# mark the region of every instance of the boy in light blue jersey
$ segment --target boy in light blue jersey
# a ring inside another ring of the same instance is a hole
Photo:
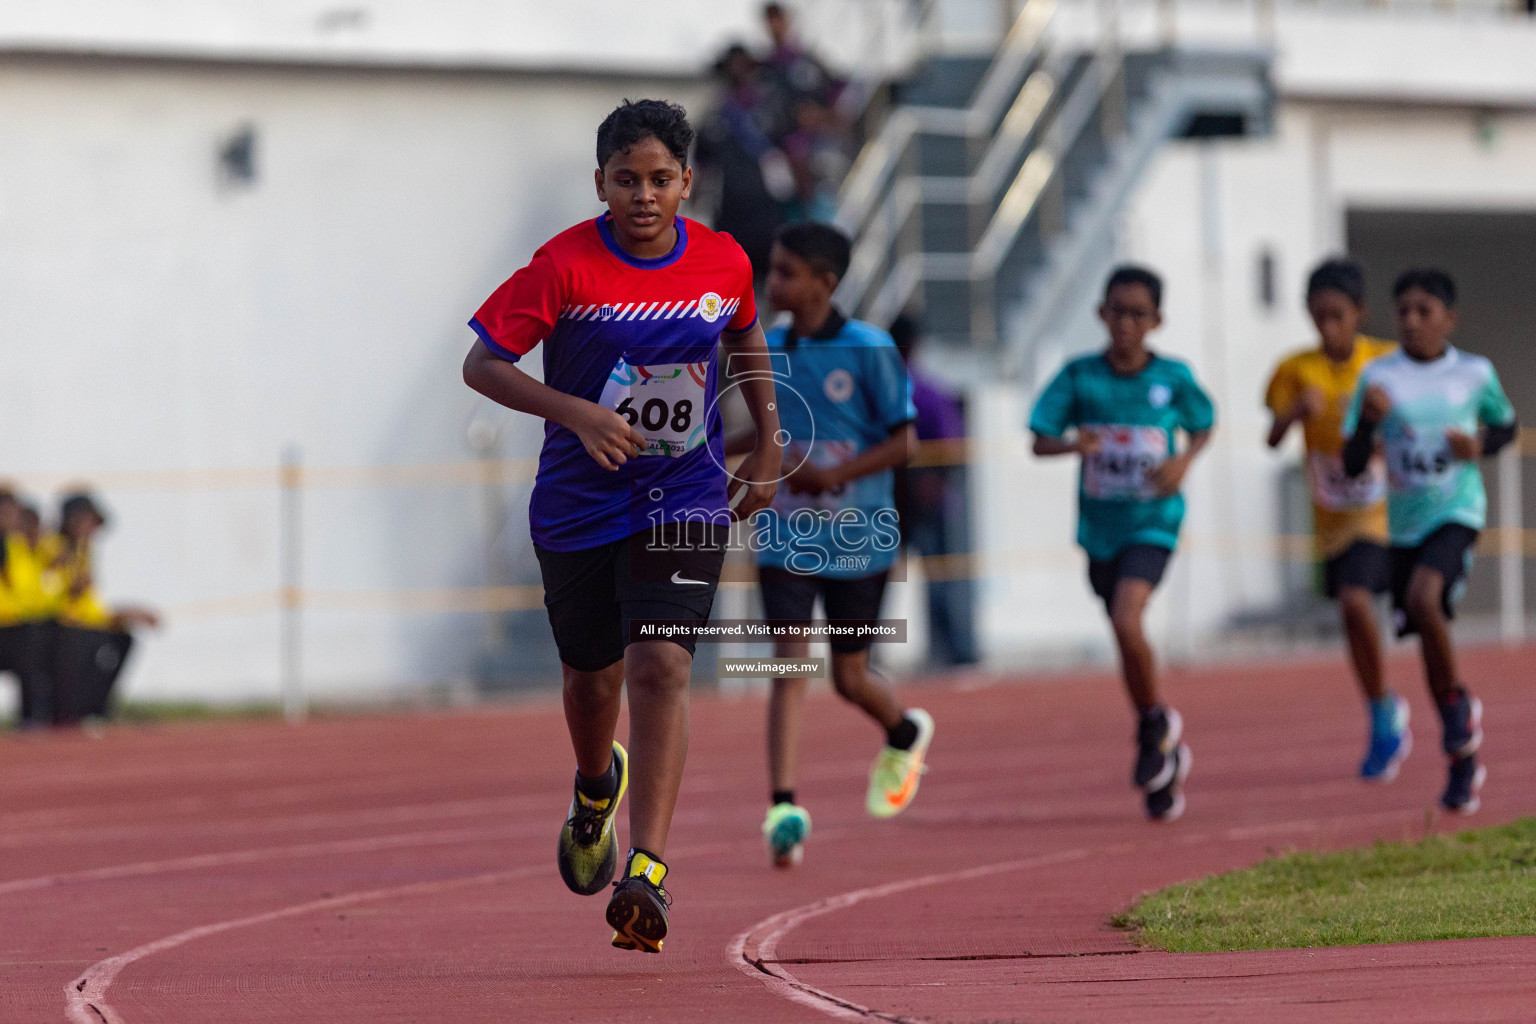
[[[1149,819],[1166,822],[1178,818],[1185,807],[1182,787],[1190,766],[1189,748],[1182,744],[1182,716],[1160,703],[1153,654],[1143,630],[1143,613],[1176,545],[1186,505],[1179,488],[1192,461],[1206,445],[1215,420],[1214,406],[1185,363],[1151,353],[1145,337],[1160,325],[1161,280],[1143,267],[1121,266],[1110,275],[1099,314],[1111,336],[1107,350],[1070,361],[1043,390],[1029,419],[1037,456],[1081,455],[1078,541],[1089,557],[1089,582],[1108,610],[1119,649],[1126,688],[1139,717],[1133,783],[1143,791]],[[1189,439],[1181,451],[1176,440],[1181,430]]]
[[[855,629],[877,620],[887,579],[901,543],[894,491],[894,468],[907,462],[916,446],[915,410],[901,355],[889,335],[872,325],[843,317],[832,305],[832,295],[848,265],[851,247],[846,236],[826,224],[802,223],[782,230],[773,246],[767,287],[773,308],[792,314],[791,324],[768,331],[769,353],[777,371],[775,379],[786,475],[774,504],[757,517],[754,538],[765,617],[780,624],[809,624],[819,596],[830,624]],[[866,807],[871,816],[887,819],[905,809],[915,795],[934,726],[922,709],[905,709],[870,666],[868,638],[830,639],[833,684],[839,695],[859,707],[884,730],[886,741],[872,769]],[[768,747],[771,788],[770,810],[762,828],[773,864],[783,867],[799,862],[810,827],[809,813],[796,803],[795,787],[800,720],[808,678],[773,679],[768,714]],[[776,641],[776,657],[805,658],[807,641]],[[728,451],[749,451],[750,436],[729,442]]]
[[[1482,707],[1458,679],[1449,624],[1472,559],[1472,548],[1486,520],[1486,492],[1476,459],[1494,454],[1516,436],[1516,415],[1489,360],[1457,349],[1447,343],[1456,322],[1454,281],[1441,270],[1425,269],[1405,272],[1394,285],[1401,350],[1366,366],[1344,421],[1346,474],[1360,475],[1378,446],[1385,452],[1388,474],[1388,510],[1392,549],[1392,589],[1400,636],[1419,633],[1428,684],[1443,721],[1443,748],[1450,759],[1447,786],[1440,800],[1447,809],[1468,814],[1477,811],[1486,770],[1478,761]]]

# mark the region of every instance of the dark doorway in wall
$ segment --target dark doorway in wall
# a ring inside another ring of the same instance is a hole
[[[1524,426],[1536,426],[1536,212],[1487,211],[1351,210],[1347,216],[1348,250],[1366,269],[1371,332],[1391,339],[1395,334],[1391,287],[1398,273],[1412,266],[1438,266],[1452,275],[1458,285],[1459,326],[1452,344],[1491,358]],[[1495,558],[1479,558],[1464,606],[1469,613],[1490,613],[1497,608],[1498,568]],[[1526,458],[1523,469],[1524,513],[1527,529],[1536,524],[1536,459]],[[1493,464],[1484,462],[1484,474],[1489,492],[1490,525],[1496,525],[1498,490]],[[1535,562],[1527,558],[1525,575],[1528,609],[1536,596]]]

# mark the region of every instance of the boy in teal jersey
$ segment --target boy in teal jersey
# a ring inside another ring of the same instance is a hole
[[[1400,635],[1419,634],[1427,681],[1443,722],[1443,748],[1450,760],[1447,786],[1440,800],[1448,810],[1475,813],[1486,770],[1475,757],[1482,737],[1480,701],[1469,694],[1458,678],[1449,623],[1471,562],[1473,545],[1486,520],[1486,494],[1476,459],[1494,454],[1516,436],[1516,417],[1490,361],[1448,345],[1457,321],[1455,282],[1441,270],[1425,269],[1404,272],[1394,286],[1401,351],[1365,367],[1344,423],[1346,474],[1360,475],[1378,446],[1384,450],[1388,472],[1388,509],[1392,551],[1392,588]]]
[[[767,289],[774,309],[792,314],[790,324],[769,330],[766,344],[778,371],[775,381],[786,477],[771,507],[758,515],[754,539],[765,618],[778,623],[809,624],[819,598],[830,621],[850,626],[876,621],[900,540],[894,493],[894,468],[907,462],[916,446],[915,410],[902,358],[890,335],[872,325],[841,316],[831,297],[850,263],[849,238],[829,225],[803,222],[780,231],[772,250]],[[839,695],[866,713],[886,738],[871,771],[865,808],[872,817],[889,818],[903,811],[915,796],[934,729],[933,719],[922,709],[904,707],[869,663],[870,641],[851,637],[830,640],[832,684]],[[799,862],[810,830],[810,814],[796,802],[798,739],[808,678],[774,678],[768,708],[769,811],[762,827],[772,864],[785,868]],[[775,656],[804,659],[810,649],[806,641],[778,640]],[[727,452],[750,451],[754,434],[728,440]]]
[[[1214,425],[1214,406],[1185,363],[1154,354],[1145,345],[1146,336],[1161,325],[1161,280],[1143,267],[1121,266],[1110,275],[1098,314],[1111,335],[1107,350],[1070,361],[1041,393],[1030,418],[1036,456],[1081,455],[1078,542],[1088,554],[1090,584],[1106,606],[1118,645],[1126,687],[1139,718],[1133,782],[1145,795],[1146,814],[1154,821],[1174,821],[1184,810],[1182,787],[1190,765],[1189,749],[1182,742],[1182,716],[1159,701],[1153,653],[1143,630],[1144,609],[1176,545],[1186,505],[1179,489],[1190,464],[1206,445]],[[1189,438],[1181,451],[1175,438],[1180,430]]]

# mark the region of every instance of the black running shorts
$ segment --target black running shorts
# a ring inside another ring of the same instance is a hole
[[[1464,584],[1470,568],[1473,547],[1480,532],[1460,523],[1448,523],[1437,528],[1416,547],[1391,547],[1391,587],[1397,636],[1406,637],[1418,631],[1407,618],[1406,609],[1409,585],[1414,571],[1419,565],[1438,571],[1444,579],[1442,607],[1448,619],[1454,618],[1456,604],[1465,588]]]
[[[1330,598],[1337,598],[1342,587],[1361,587],[1373,594],[1386,593],[1392,589],[1392,556],[1386,546],[1369,541],[1357,540],[1342,552],[1326,560],[1324,564],[1325,593]]]
[[[1090,559],[1088,570],[1089,581],[1094,592],[1103,602],[1107,610],[1111,609],[1115,590],[1120,580],[1128,578],[1144,580],[1154,588],[1160,583],[1172,554],[1171,550],[1160,546],[1144,544],[1131,544],[1111,558],[1100,560]]]
[[[534,545],[543,580],[546,607],[562,662],[573,670],[597,672],[621,660],[630,638],[630,621],[657,619],[704,622],[709,616],[720,577],[728,531],[722,524],[666,522],[658,533],[650,529],[598,547],[568,552],[550,551]],[[693,654],[696,644],[691,637],[667,637]]]
[[[783,568],[759,567],[759,578],[766,619],[797,623],[811,623],[816,597],[821,596],[827,619],[841,621],[848,625],[872,623],[878,619],[888,574],[884,571],[871,576],[853,579],[840,579],[794,573]],[[828,643],[835,653],[857,653],[869,649],[870,641],[834,641]]]

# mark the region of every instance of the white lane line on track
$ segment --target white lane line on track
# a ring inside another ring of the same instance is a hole
[[[727,958],[736,969],[762,983],[775,994],[835,1018],[851,1020],[883,1020],[901,1024],[921,1024],[911,1018],[880,1012],[802,982],[780,964],[764,963],[774,959],[779,941],[805,921],[864,902],[934,885],[975,880],[1009,872],[1033,869],[1086,858],[1089,852],[1083,848],[1059,852],[886,883],[825,898],[773,915],[737,935],[727,947]]]
[[[235,919],[191,928],[96,963],[66,986],[66,1015],[71,1024],[127,1024],[106,999],[107,990],[122,970],[137,961],[187,943],[232,930],[264,924],[309,913],[379,900],[432,894],[455,888],[508,881],[547,871],[543,865],[460,878],[415,883],[321,899]]]
[[[354,839],[295,844],[136,862],[31,877],[0,883],[0,896],[78,882],[93,882],[223,867],[294,857],[353,854],[477,841],[515,836],[516,829],[494,828],[443,830]]]
[[[916,1020],[875,1010],[802,982],[780,964],[763,962],[774,960],[779,942],[791,931],[808,920],[867,901],[923,887],[986,877],[1014,870],[1024,870],[1087,858],[1090,852],[1080,848],[1040,856],[887,883],[828,897],[766,918],[736,936],[727,947],[727,957],[733,967],[767,987],[774,994],[841,1020],[882,1020],[900,1024],[923,1024]],[[1256,832],[1313,831],[1343,823],[1408,820],[1415,812],[1398,809],[1371,814],[1294,819],[1261,826],[1182,834],[1176,841],[1183,844],[1199,844],[1218,840],[1243,841]],[[1093,851],[1098,856],[1113,856],[1135,851],[1135,842]]]
[[[107,990],[121,971],[133,963],[148,957],[209,936],[323,910],[380,900],[434,893],[458,887],[494,883],[532,876],[548,871],[545,864],[461,878],[417,883],[320,899],[239,918],[195,927],[143,945],[94,964],[66,987],[66,1018],[73,1024],[129,1024],[106,1000]],[[718,842],[673,851],[673,860],[721,854],[738,847],[740,843]]]
[[[221,820],[207,816],[194,820],[138,825],[104,826],[0,836],[0,847],[42,846],[47,843],[80,842],[118,843],[141,838],[163,838],[170,834],[185,836],[210,833],[223,837],[237,835],[303,831],[327,828],[353,828],[369,825],[407,824],[459,817],[507,816],[538,806],[547,801],[538,795],[529,794],[521,796],[440,801],[343,811],[317,811],[263,818],[253,817]]]

